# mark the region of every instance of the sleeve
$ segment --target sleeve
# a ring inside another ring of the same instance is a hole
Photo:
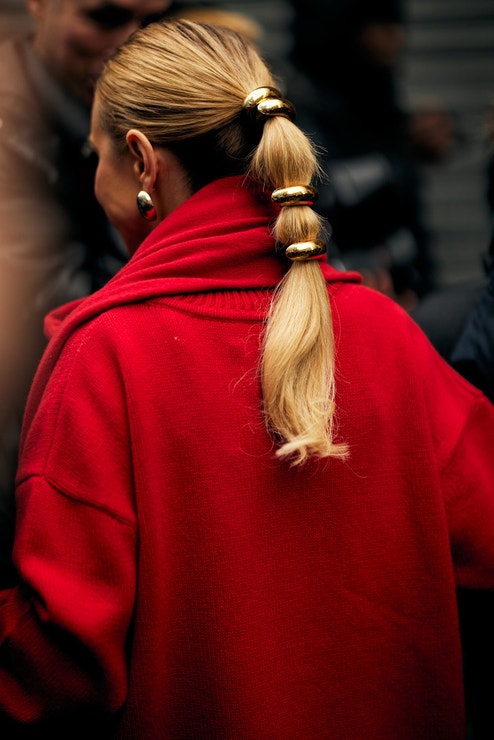
[[[451,355],[451,363],[461,374],[478,387],[494,402],[494,267],[491,267],[489,281],[484,288],[476,305]]]
[[[49,160],[49,133],[34,122],[26,120],[27,113],[8,110],[8,101],[2,101],[0,136],[0,348],[2,359],[0,370],[0,426],[5,423],[5,410],[11,410],[13,398],[18,406],[23,403],[45,344],[43,333],[43,319],[46,312],[56,305],[89,292],[89,282],[79,283],[80,266],[84,258],[81,245],[70,239],[67,218],[54,191],[57,174]]]
[[[433,349],[421,330],[412,324],[412,345],[414,349],[414,373],[420,380],[428,417],[428,429],[423,432],[430,435],[430,445],[438,472],[438,489],[442,498],[447,523],[456,582],[457,587],[471,589],[494,589],[494,405],[481,391],[466,380]]]
[[[0,713],[24,724],[34,724],[58,716],[96,708],[107,715],[116,711],[125,700],[127,688],[126,646],[133,613],[136,585],[137,533],[123,383],[111,347],[85,337],[63,353],[54,370],[28,432],[21,453],[16,497],[18,520],[13,557],[21,578],[19,585],[0,593]]]
[[[457,585],[457,588],[494,589],[494,405],[480,394],[472,408],[451,456],[447,461],[443,473],[445,484],[447,513]]]

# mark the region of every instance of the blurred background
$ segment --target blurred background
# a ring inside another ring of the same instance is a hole
[[[491,227],[491,215],[487,202],[487,170],[493,147],[488,135],[489,112],[494,104],[494,0],[402,0],[405,40],[397,72],[397,89],[401,104],[407,109],[438,108],[447,112],[454,122],[456,132],[454,145],[445,160],[422,164],[424,217],[431,236],[431,251],[436,264],[438,286],[449,286],[481,279],[483,275],[482,258],[488,244]],[[292,74],[286,62],[290,55],[293,43],[294,4],[288,0],[240,0],[236,2],[205,3],[241,14],[255,21],[259,29],[258,43],[264,54],[281,77]],[[24,30],[29,24],[23,0],[0,0],[0,36]],[[194,6],[198,3],[181,2],[179,7]],[[319,65],[319,54],[313,57]]]

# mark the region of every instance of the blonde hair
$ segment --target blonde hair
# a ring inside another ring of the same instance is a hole
[[[184,20],[166,20],[135,32],[107,64],[98,82],[96,93],[100,104],[101,124],[123,148],[128,128],[138,128],[155,144],[170,148],[177,153],[189,174],[193,189],[226,174],[242,173],[251,176],[269,190],[309,183],[320,174],[313,145],[303,132],[286,117],[276,116],[261,124],[242,106],[246,96],[258,87],[274,87],[275,81],[253,45],[231,29]],[[347,453],[346,444],[334,442],[335,395],[334,344],[330,307],[326,284],[317,260],[293,263],[275,292],[266,323],[260,365],[264,415],[268,429],[280,443],[277,455],[299,465],[311,456],[343,458]],[[322,218],[308,206],[282,207],[272,230],[276,241],[285,246],[317,238],[323,230]],[[196,153],[213,152],[205,166]]]
[[[170,14],[170,18],[189,20],[228,27],[245,37],[254,44],[258,44],[262,35],[262,26],[249,16],[239,12],[227,10],[222,8],[207,7],[199,5],[185,8]]]

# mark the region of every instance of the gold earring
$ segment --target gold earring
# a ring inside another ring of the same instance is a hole
[[[152,200],[149,194],[146,191],[142,190],[137,194],[137,206],[140,214],[144,219],[148,221],[152,221],[156,220],[157,216],[156,209]]]

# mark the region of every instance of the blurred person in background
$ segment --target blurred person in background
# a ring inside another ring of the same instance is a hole
[[[400,63],[406,42],[406,27],[401,0],[291,0],[294,11],[292,48],[289,60],[295,71],[287,78],[288,92],[296,105],[300,123],[324,149],[327,184],[321,191],[318,207],[328,216],[333,232],[333,244],[344,267],[358,269],[367,284],[391,296],[409,310],[435,285],[435,267],[422,199],[422,165],[443,161],[451,152],[456,137],[454,119],[438,106],[410,113],[402,107],[397,86]]]
[[[485,177],[485,203],[491,224],[490,238],[482,255],[483,269],[480,278],[457,285],[439,286],[428,294],[411,312],[413,319],[419,324],[439,353],[465,377],[482,390],[494,402],[494,106],[490,105],[487,109],[484,129],[486,148]]]
[[[449,343],[452,347],[448,359],[458,372],[483,391],[494,404],[494,104],[488,110],[486,125],[488,152],[486,171],[486,200],[491,222],[491,236],[484,255],[485,285],[477,288],[475,301],[468,312],[464,295],[465,289],[461,288],[449,292],[447,302],[445,298],[436,307],[436,311],[442,306],[443,330],[450,339]],[[489,740],[494,737],[494,715],[492,701],[494,690],[494,638],[492,632],[494,617],[494,594],[490,591],[472,591],[459,591],[459,610],[462,633],[465,673],[466,698],[469,721],[468,740]],[[447,318],[452,312],[455,304],[464,307],[463,324],[458,324],[456,336],[449,330]],[[473,289],[469,289],[469,297],[474,295]]]
[[[0,43],[0,443],[0,583],[6,583],[12,574],[9,563],[13,524],[12,502],[20,425],[28,389],[44,346],[43,319],[47,311],[59,304],[98,290],[127,260],[119,235],[110,225],[93,192],[96,161],[87,144],[94,84],[106,60],[132,31],[163,14],[170,0],[29,0],[27,6],[35,30],[24,37],[8,37]]]
[[[465,324],[450,355],[450,360],[454,367],[465,377],[478,387],[494,402],[494,104],[488,112],[487,123],[487,133],[490,153],[486,169],[486,199],[489,211],[491,223],[491,235],[484,259],[484,264],[486,279],[486,284],[479,293],[477,300],[470,314],[466,319]]]

